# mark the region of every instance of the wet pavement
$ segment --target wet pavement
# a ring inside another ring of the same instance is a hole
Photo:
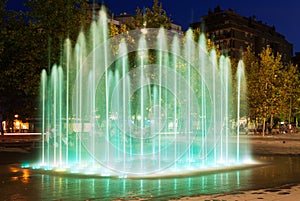
[[[265,164],[247,169],[205,174],[194,175],[189,177],[161,179],[136,179],[98,178],[64,175],[59,175],[52,172],[44,173],[29,169],[22,169],[21,164],[32,159],[36,156],[29,157],[33,153],[17,153],[1,152],[0,177],[0,190],[1,200],[119,200],[117,199],[130,200],[146,199],[155,200],[166,200],[188,196],[193,196],[251,189],[256,189],[280,186],[285,184],[300,183],[300,157],[296,156],[258,156],[255,158]]]
[[[259,137],[252,137],[250,143],[254,145],[252,149],[269,152],[254,155],[254,159],[262,163],[261,165],[244,169],[210,173],[200,173],[196,175],[176,178],[138,179],[99,178],[94,178],[90,176],[68,175],[58,174],[51,172],[41,172],[25,168],[21,168],[22,164],[32,163],[38,161],[39,151],[34,149],[30,150],[14,148],[4,149],[0,150],[0,190],[1,200],[21,200],[25,201],[38,200],[142,200],[161,200],[178,199],[182,197],[214,194],[239,192],[245,190],[254,190],[256,193],[260,189],[274,189],[281,186],[300,184],[300,155],[295,152],[292,154],[271,154],[271,149],[280,149],[283,145],[288,150],[293,150],[293,146],[298,147],[298,141],[294,139],[291,140],[280,138],[266,140],[266,139],[259,140]],[[282,190],[280,192],[286,192]]]

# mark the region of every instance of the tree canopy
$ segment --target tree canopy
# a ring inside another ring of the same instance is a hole
[[[28,0],[25,5],[28,11],[26,12],[6,11],[6,0],[0,2],[0,30],[1,34],[0,43],[0,109],[4,114],[4,118],[11,118],[14,114],[18,113],[20,117],[32,117],[37,114],[40,74],[42,69],[49,69],[55,63],[60,63],[63,56],[62,47],[66,38],[69,38],[74,45],[80,31],[88,30],[92,19],[92,14],[90,4],[85,0],[75,0],[71,1],[59,0]],[[244,53],[243,58],[246,68],[248,88],[248,93],[249,115],[261,120],[266,120],[278,117],[292,121],[292,117],[296,116],[300,114],[300,80],[299,73],[295,65],[282,63],[280,54],[275,54],[270,47],[266,47],[259,55],[255,55],[249,47]],[[137,8],[136,15],[129,24],[118,26],[110,24],[110,35],[112,36],[123,33],[131,29],[150,28],[158,28],[163,27],[170,30],[172,21],[167,15],[161,4],[158,0],[154,0],[152,8]],[[195,32],[195,39],[199,33]],[[208,44],[209,49],[213,46]]]
[[[292,108],[299,108],[299,102],[296,97],[299,97],[299,89],[295,86],[299,86],[299,72],[297,72],[297,67],[291,64],[284,65],[281,59],[281,55],[277,53],[276,56],[268,45],[257,57],[249,47],[242,57],[246,67],[248,91],[249,115],[256,118],[261,122],[268,120],[273,124],[273,118],[276,117],[290,120],[292,116],[296,116],[296,111],[293,110],[293,115],[292,112]]]
[[[75,41],[80,30],[84,28],[89,23],[91,18],[87,11],[88,7],[88,3],[84,0],[67,1],[61,0],[50,1],[46,0],[30,0],[25,4],[29,10],[26,13],[22,11],[10,11],[6,10],[6,1],[0,3],[0,23],[1,29],[0,52],[0,110],[3,111],[5,119],[12,119],[14,114],[18,114],[22,118],[30,118],[35,116],[38,111],[38,100],[40,77],[41,70],[46,69],[55,63],[59,63],[61,55],[63,40],[69,38],[73,41]]]
[[[154,0],[152,8],[143,8],[142,10],[138,7],[136,10],[136,15],[132,20],[132,21],[129,25],[130,29],[145,28],[158,28],[163,27],[166,29],[170,29],[172,20],[167,16],[166,11],[162,8],[162,4],[157,0]]]

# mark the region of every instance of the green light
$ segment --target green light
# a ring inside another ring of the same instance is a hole
[[[28,163],[23,163],[21,166],[21,168],[30,168],[30,164]]]

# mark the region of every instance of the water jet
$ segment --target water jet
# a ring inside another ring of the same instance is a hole
[[[215,49],[207,50],[205,35],[201,35],[198,44],[194,41],[191,29],[184,36],[162,29],[133,30],[126,33],[109,38],[107,27],[108,22],[105,13],[101,11],[99,20],[93,22],[88,37],[80,32],[76,45],[72,48],[69,40],[66,40],[63,55],[63,64],[53,66],[51,72],[42,71],[41,92],[42,130],[43,135],[42,142],[41,160],[34,168],[62,172],[107,176],[117,176],[121,178],[176,175],[211,170],[225,169],[244,166],[251,158],[249,148],[246,143],[241,144],[239,137],[240,100],[244,97],[244,81],[242,60],[238,64],[237,84],[232,83],[231,65],[229,58],[222,55],[219,59]]]

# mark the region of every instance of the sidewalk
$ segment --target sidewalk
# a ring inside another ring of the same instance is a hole
[[[247,191],[240,191],[220,194],[197,196],[199,197],[184,197],[179,199],[179,200],[200,201],[253,201],[257,200],[270,201],[295,201],[300,200],[300,185],[290,186],[292,185],[286,185],[288,186],[283,186],[279,188],[264,189]]]
[[[264,135],[266,136],[252,135],[242,136],[242,138],[247,138],[249,143],[252,147],[252,153],[255,154],[285,154],[300,155],[300,132],[296,133],[290,134],[288,134]]]
[[[3,151],[16,151],[24,149],[27,151],[30,149],[35,147],[38,146],[39,142],[41,141],[41,137],[40,133],[5,133],[5,135],[0,135],[0,152]]]
[[[237,191],[218,194],[206,195],[202,195],[195,197],[183,197],[178,200],[201,201],[252,201],[256,200],[273,201],[287,201],[300,200],[300,184],[296,184],[294,185],[288,185],[282,186],[275,188],[271,188],[254,190],[242,191]],[[252,154],[258,154],[287,155],[300,155],[300,132],[296,133],[290,134],[281,134],[261,136],[257,135],[242,135],[240,136],[243,142],[248,142],[252,147]]]

